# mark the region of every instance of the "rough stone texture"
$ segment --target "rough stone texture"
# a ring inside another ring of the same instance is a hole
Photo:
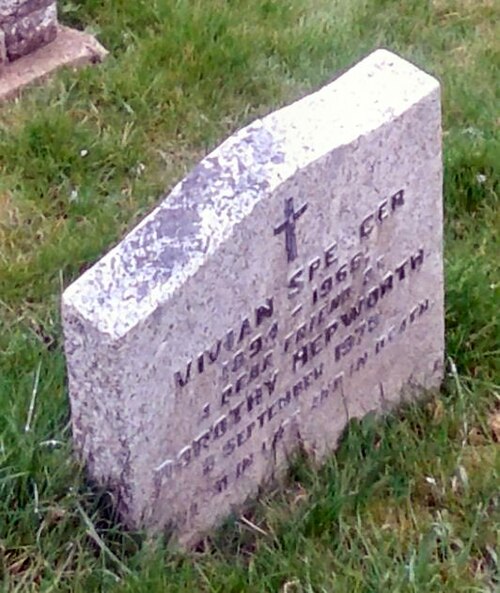
[[[444,340],[442,245],[442,175],[439,83],[394,54],[379,49],[325,88],[238,131],[205,159],[125,239],[64,292],[62,306],[75,446],[94,478],[115,490],[120,511],[128,524],[154,531],[170,526],[181,544],[190,544],[286,467],[287,457],[299,443],[319,459],[334,449],[348,419],[387,409],[424,388],[435,388],[441,383]]]
[[[31,13],[47,7],[54,3],[54,0],[1,0],[0,7],[0,25],[7,19],[11,17],[21,18]]]
[[[4,68],[7,62],[7,57],[4,32],[0,29],[0,76],[1,76],[4,70]]]
[[[6,65],[0,77],[0,101],[12,99],[18,96],[23,88],[30,85],[42,82],[52,75],[55,71],[63,67],[79,67],[100,62],[105,58],[108,52],[90,35],[74,30],[59,26],[57,37],[53,42],[22,58]]]
[[[21,17],[17,15],[6,19],[1,25],[5,35],[5,39],[8,61],[14,61],[28,54],[49,43],[55,39],[57,34],[57,7],[56,2],[52,2],[49,6],[43,7],[27,14]]]

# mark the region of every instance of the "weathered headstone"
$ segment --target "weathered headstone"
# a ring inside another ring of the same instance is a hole
[[[11,61],[15,60],[34,51],[40,47],[54,40],[57,35],[57,6],[55,0],[2,0],[0,7],[0,26],[3,31],[7,58]]]
[[[438,387],[442,378],[443,341],[442,180],[439,84],[436,80],[388,51],[378,50],[325,88],[238,131],[207,157],[125,239],[63,293],[63,312],[75,446],[93,477],[116,492],[119,509],[128,524],[156,531],[170,525],[183,545],[191,543],[286,467],[287,457],[299,443],[320,459],[334,448],[349,419],[384,410],[423,389]]]
[[[20,89],[27,85],[44,79],[61,66],[78,66],[86,63],[100,61],[107,55],[106,50],[90,35],[59,26],[57,18],[57,0],[0,0],[0,100],[12,98],[17,95]]]

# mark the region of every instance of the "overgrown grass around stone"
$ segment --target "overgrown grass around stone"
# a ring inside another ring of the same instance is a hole
[[[86,0],[62,1],[60,14],[65,23],[95,31],[112,54],[104,65],[76,73],[62,73],[47,86],[27,92],[18,102],[0,108],[0,590],[11,592],[168,591],[199,592],[491,593],[500,587],[500,520],[499,257],[498,232],[499,94],[498,7],[492,0],[254,0]],[[447,379],[441,392],[386,419],[369,418],[348,428],[338,454],[319,470],[298,458],[286,484],[264,497],[242,516],[233,518],[195,553],[183,555],[120,528],[113,518],[109,496],[92,488],[73,459],[59,315],[60,292],[150,210],[201,156],[240,126],[315,89],[373,49],[382,46],[395,51],[441,79],[443,87],[446,233]]]

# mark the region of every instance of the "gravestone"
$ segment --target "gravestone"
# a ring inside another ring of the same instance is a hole
[[[43,80],[61,66],[77,66],[102,60],[107,54],[106,50],[90,35],[59,26],[57,16],[57,0],[0,0],[0,100],[15,97],[24,86]]]
[[[57,6],[55,0],[2,0],[0,7],[0,25],[4,34],[5,53],[8,60],[13,61],[36,50],[54,40],[57,35]]]
[[[285,470],[289,456],[299,445],[320,460],[333,450],[349,419],[384,410],[441,383],[443,354],[442,180],[439,82],[386,50],[378,50],[323,89],[238,131],[204,159],[128,236],[64,291],[62,306],[75,447],[93,477],[113,491],[126,524],[156,532],[168,526],[181,544],[189,545]]]

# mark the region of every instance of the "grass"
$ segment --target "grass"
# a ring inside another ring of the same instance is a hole
[[[254,0],[134,0],[85,0],[59,2],[64,23],[94,31],[112,54],[104,66],[75,73],[63,73],[43,88],[31,90],[18,102],[0,108],[0,590],[12,592],[166,591],[319,593],[396,592],[490,593],[500,588],[500,513],[499,276],[498,239],[499,85],[498,6],[491,0]],[[112,519],[109,496],[90,487],[72,457],[58,304],[61,290],[142,217],[199,158],[239,126],[322,85],[340,70],[378,46],[388,47],[439,77],[443,83],[446,233],[447,334],[448,374],[441,392],[388,418],[351,424],[336,456],[319,470],[298,458],[286,483],[219,530],[204,548],[185,556],[120,528]]]

